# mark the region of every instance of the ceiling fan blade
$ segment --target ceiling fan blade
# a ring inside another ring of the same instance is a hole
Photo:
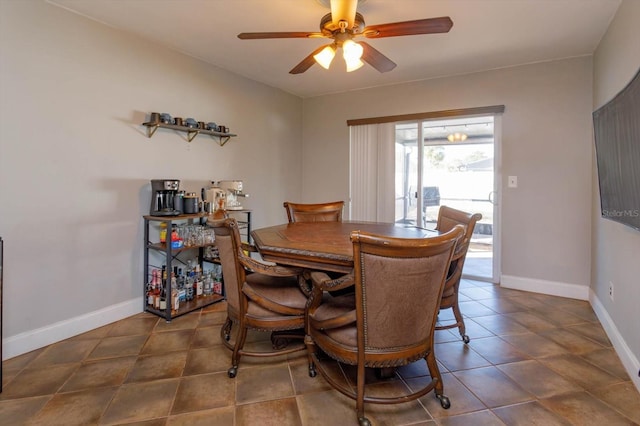
[[[432,18],[417,20],[384,24],[368,26],[362,31],[366,38],[375,38],[390,37],[412,35],[440,33],[445,33],[449,31],[453,25],[452,20],[448,17],[441,17],[437,18]]]
[[[363,54],[361,59],[369,64],[377,70],[382,73],[387,72],[392,70],[396,67],[395,63],[380,52],[367,43],[362,41],[357,42],[363,47]]]
[[[324,49],[327,46],[332,45],[330,44],[324,45],[319,47],[306,57],[298,64],[291,70],[288,72],[291,74],[299,74],[303,73],[316,63],[314,56]]]
[[[313,38],[326,37],[322,33],[316,32],[251,32],[249,33],[240,33],[237,37],[244,40],[253,39],[263,39],[286,38]]]
[[[331,9],[332,21],[336,28],[339,27],[339,21],[347,21],[347,28],[350,29],[352,28],[354,24],[358,0],[330,0]]]

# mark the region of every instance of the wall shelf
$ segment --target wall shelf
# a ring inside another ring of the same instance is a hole
[[[159,122],[146,122],[141,124],[147,127],[147,135],[150,139],[155,133],[158,128],[165,128],[187,133],[187,138],[190,143],[198,134],[208,135],[217,139],[217,141],[220,146],[224,146],[231,138],[237,136],[236,134],[227,133],[223,133],[206,129],[194,128],[172,124],[170,124]]]

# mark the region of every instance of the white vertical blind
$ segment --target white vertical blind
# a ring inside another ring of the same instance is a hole
[[[350,198],[351,202],[350,219],[355,220],[386,222],[394,222],[395,217],[394,162],[395,127],[393,123],[350,126]]]

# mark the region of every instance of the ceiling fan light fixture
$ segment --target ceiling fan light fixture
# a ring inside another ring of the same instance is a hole
[[[346,63],[347,72],[351,72],[358,69],[364,65],[360,58],[362,57],[363,51],[363,47],[359,44],[351,40],[346,40],[342,46],[343,52],[343,56]]]
[[[448,135],[447,138],[450,142],[461,142],[466,140],[468,136],[464,133],[459,132],[455,132]]]
[[[364,65],[364,62],[359,59],[351,60],[349,60],[345,59],[346,65],[346,70],[347,72],[351,72],[356,70],[360,68]]]
[[[351,60],[358,60],[362,57],[363,51],[363,47],[359,44],[351,40],[345,40],[342,46],[344,59],[348,61]]]
[[[313,56],[316,62],[325,69],[329,69],[331,63],[335,55],[336,51],[335,47],[332,45],[328,45],[317,54]]]

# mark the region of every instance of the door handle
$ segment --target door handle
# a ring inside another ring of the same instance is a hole
[[[495,198],[496,192],[494,191],[492,191],[489,193],[488,200],[492,205],[496,205]]]

